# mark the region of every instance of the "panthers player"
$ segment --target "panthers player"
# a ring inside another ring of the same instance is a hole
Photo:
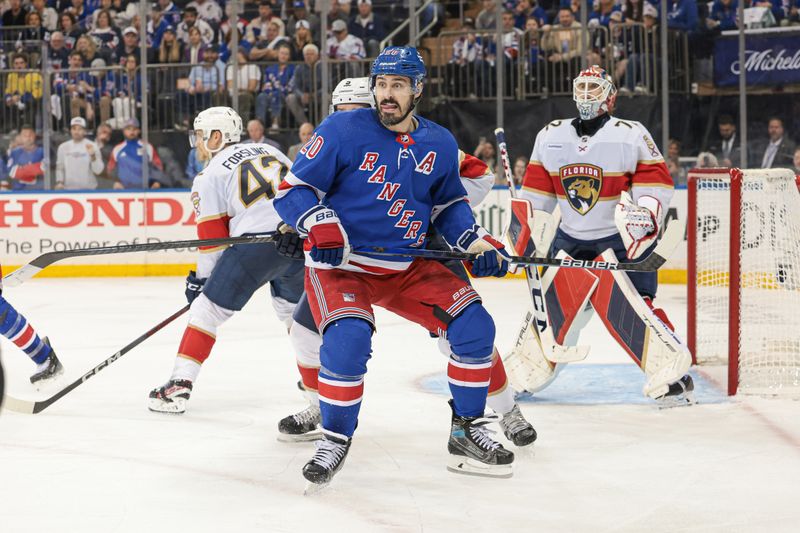
[[[581,72],[574,81],[573,90],[579,116],[573,120],[553,120],[538,133],[524,180],[522,196],[532,202],[533,220],[545,221],[556,206],[560,206],[561,220],[550,242],[534,242],[537,249],[549,249],[551,256],[561,252],[577,259],[592,260],[603,254],[606,260],[633,261],[646,256],[654,247],[673,193],[673,182],[662,156],[645,127],[639,123],[612,117],[616,94],[612,79],[601,67],[593,66]],[[557,338],[571,345],[589,316],[583,302],[589,301],[612,335],[644,371],[647,378],[644,393],[662,403],[691,404],[692,379],[687,373],[691,360],[688,350],[672,333],[673,327],[663,310],[653,306],[657,285],[657,272],[596,272],[568,269],[554,269],[544,275],[547,306]],[[534,237],[545,235],[548,231],[533,231]]]
[[[270,282],[273,305],[280,319],[290,325],[291,314],[303,291],[304,261],[279,255],[275,247],[288,247],[299,241],[297,234],[276,232],[276,243],[249,244],[224,247],[201,248],[196,272],[190,272],[186,285],[186,296],[191,305],[189,323],[183,335],[170,379],[166,384],[153,390],[149,396],[149,410],[176,414],[183,413],[202,364],[209,356],[215,342],[217,328],[243,307],[258,288]],[[212,107],[197,114],[189,142],[197,149],[200,159],[209,163],[194,179],[191,198],[195,210],[198,238],[205,239],[275,232],[282,221],[273,206],[273,199],[281,181],[290,175],[291,163],[285,155],[271,145],[259,143],[240,144],[242,121],[234,109],[226,107]]]
[[[319,127],[294,162],[293,171],[282,184],[274,204],[283,219],[306,237],[306,290],[315,320],[323,338],[318,378],[323,439],[317,442],[317,451],[303,468],[303,476],[313,485],[326,485],[344,464],[357,424],[375,322],[371,305],[378,305],[417,323],[433,333],[447,336],[452,349],[448,370],[452,410],[448,468],[456,472],[495,476],[510,476],[514,455],[492,439],[484,412],[490,377],[495,325],[473,288],[437,262],[370,255],[374,246],[413,250],[423,245],[431,221],[457,249],[478,254],[471,266],[474,276],[503,276],[508,270],[508,257],[503,246],[476,224],[459,177],[458,149],[452,135],[439,125],[411,113],[421,96],[426,67],[414,47],[386,47],[374,61],[370,75],[379,112],[364,109],[330,115]]]
[[[0,266],[0,333],[26,353],[36,365],[35,373],[30,377],[30,382],[37,387],[54,379],[63,373],[63,366],[51,346],[47,338],[40,338],[34,329],[23,315],[18,312],[2,295],[2,269]]]
[[[305,293],[295,309],[290,336],[295,350],[303,388],[310,403],[309,407],[279,421],[279,439],[287,441],[316,440],[321,435],[317,428],[321,420],[318,393],[319,348],[322,342],[317,330]],[[533,443],[538,436],[533,427],[524,417],[514,399],[514,391],[508,384],[502,360],[495,349],[493,356],[491,377],[488,392],[487,403],[496,412],[503,415],[499,422],[507,438],[519,447]],[[459,151],[461,185],[467,190],[470,206],[478,206],[490,191],[494,181],[494,175],[485,163],[475,157]],[[369,86],[369,77],[342,80],[332,93],[331,112],[375,107],[375,98]],[[431,249],[451,250],[441,234],[431,227],[429,231],[427,247]],[[468,284],[469,279],[462,261],[446,261],[444,265]],[[448,357],[452,351],[446,339],[440,337],[440,350]]]

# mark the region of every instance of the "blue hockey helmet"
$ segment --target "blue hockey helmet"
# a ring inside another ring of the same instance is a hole
[[[376,77],[380,75],[392,75],[409,77],[414,93],[420,93],[426,74],[426,70],[424,62],[421,56],[415,47],[407,46],[392,46],[384,48],[373,62],[370,74],[370,88],[374,90]]]

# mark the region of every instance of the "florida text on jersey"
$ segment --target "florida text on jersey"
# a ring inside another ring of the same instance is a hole
[[[589,240],[603,238],[618,232],[614,220],[614,210],[622,191],[629,190],[635,202],[644,195],[655,197],[665,210],[669,205],[673,192],[673,182],[662,156],[649,133],[640,123],[611,117],[593,136],[579,136],[571,120],[554,120],[538,133],[523,183],[523,196],[533,203],[534,208],[552,212],[557,202],[561,206],[561,229],[576,239]]]

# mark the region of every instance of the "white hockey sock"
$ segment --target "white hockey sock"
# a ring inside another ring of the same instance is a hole
[[[509,385],[506,385],[503,390],[491,395],[487,396],[487,404],[492,410],[501,415],[505,414],[512,410],[515,404],[513,388]]]
[[[195,361],[184,357],[176,357],[174,368],[171,377],[174,380],[188,380],[192,382],[195,382],[202,366]]]

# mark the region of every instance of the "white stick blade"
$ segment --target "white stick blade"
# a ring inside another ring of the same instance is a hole
[[[3,285],[10,287],[15,287],[20,285],[25,281],[33,277],[41,271],[41,268],[29,264],[23,266],[7,275],[3,277]]]
[[[24,414],[33,414],[34,410],[35,402],[17,399],[6,395],[3,400],[2,407],[4,409]]]

